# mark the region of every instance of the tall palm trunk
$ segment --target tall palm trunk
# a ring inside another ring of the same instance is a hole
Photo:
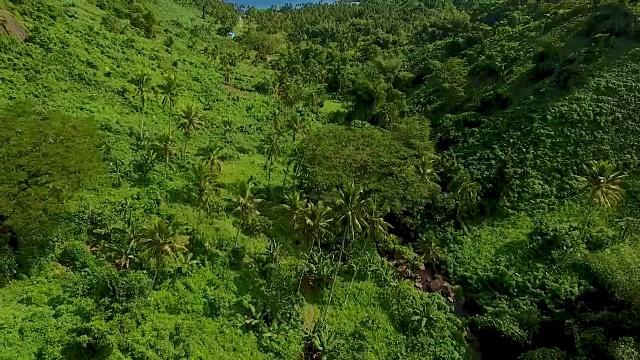
[[[187,149],[188,145],[188,136],[186,140],[185,138],[185,142],[183,152],[183,160],[186,160]]]
[[[344,303],[346,304],[348,300],[349,295],[353,284],[357,275],[358,269],[357,265],[355,268],[354,266],[354,273],[351,279],[348,287],[347,292]]]
[[[323,323],[327,324],[326,323],[326,321],[328,314],[329,306],[331,305],[332,299],[334,292],[335,288],[335,284],[337,280],[337,276],[340,269],[342,257],[344,250],[345,241],[347,236],[344,236],[342,240],[340,252],[337,264],[336,270],[334,274],[331,287],[329,296],[329,300],[323,317]]]
[[[156,282],[160,271],[163,266],[163,261],[158,259],[157,262],[157,263],[154,276],[152,283],[152,288],[155,288]]]
[[[312,240],[311,246],[309,252],[309,256],[310,258],[313,253],[313,248],[316,241],[315,240],[315,236]],[[298,289],[297,291],[299,292],[300,291],[302,279],[303,279],[305,274],[303,273],[300,278],[299,280]],[[318,239],[318,243],[320,242]]]
[[[238,248],[238,239],[240,231],[240,227],[238,227],[237,232],[235,238],[235,243],[234,247],[237,248]]]
[[[286,186],[286,182],[289,169],[290,168],[290,164],[287,164],[287,165],[286,169],[284,173],[283,186],[283,190]]]
[[[582,230],[581,239],[584,242],[586,239],[587,234],[587,230],[591,222],[591,217],[594,206],[592,202],[589,206],[584,222]]]

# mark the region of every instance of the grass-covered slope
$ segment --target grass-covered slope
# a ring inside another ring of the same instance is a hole
[[[203,18],[201,5],[185,1],[0,1],[0,8],[9,9],[30,32],[27,42],[0,36],[0,121],[2,125],[0,192],[0,285],[0,359],[296,359],[320,355],[343,359],[417,358],[464,358],[463,326],[440,295],[420,293],[407,283],[397,288],[387,286],[395,278],[389,264],[378,260],[365,272],[356,273],[344,266],[338,276],[300,286],[305,270],[298,233],[291,235],[279,216],[284,210],[267,184],[280,186],[284,179],[285,159],[272,166],[265,143],[281,111],[273,91],[276,75],[244,41],[227,39],[225,26],[238,20],[238,14],[213,2]],[[249,179],[256,197],[269,200],[258,204],[260,215],[247,220],[237,212],[237,184]],[[336,256],[328,254],[324,272],[334,274]],[[422,309],[431,320],[420,324],[411,311]],[[290,134],[284,135],[284,146],[291,147]],[[239,36],[244,35],[244,25],[235,27]]]

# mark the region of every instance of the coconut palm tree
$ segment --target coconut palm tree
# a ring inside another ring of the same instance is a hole
[[[378,240],[387,236],[388,230],[390,228],[394,227],[384,220],[384,216],[388,213],[388,209],[383,209],[377,202],[375,198],[369,198],[364,216],[367,224],[366,231],[367,238],[371,240],[375,244]]]
[[[343,254],[347,245],[353,243],[363,231],[368,226],[366,222],[365,211],[366,200],[362,198],[363,188],[356,186],[354,182],[350,182],[338,189],[338,195],[335,200],[337,223],[338,229],[342,234],[342,240],[338,260],[335,271],[329,296],[329,305],[331,302],[337,277],[341,264]],[[328,313],[328,306],[325,311],[324,322]]]
[[[253,194],[253,188],[252,179],[247,180],[239,181],[234,187],[234,202],[236,206],[233,212],[239,221],[239,224],[235,238],[235,247],[238,248],[238,239],[241,227],[247,227],[259,213],[256,207],[257,204],[263,200]]]
[[[123,176],[122,172],[123,168],[125,168],[126,165],[122,159],[118,158],[113,158],[113,159],[112,163],[115,169],[116,174],[118,182],[118,186],[122,186],[122,176]]]
[[[212,199],[216,192],[220,189],[220,185],[216,181],[216,173],[205,163],[202,162],[192,166],[189,174],[189,178],[193,192],[197,201],[198,208],[201,210],[198,217],[198,223],[200,220],[202,210],[203,211],[208,210]]]
[[[224,75],[225,85],[229,85],[231,82],[233,70],[237,64],[237,60],[238,54],[234,51],[227,51],[222,55],[221,60],[224,70]]]
[[[365,215],[366,204],[367,202],[362,196],[363,188],[356,186],[354,182],[350,182],[338,189],[338,194],[335,200],[335,208],[338,220],[337,224],[343,237],[342,249],[346,245],[344,241],[350,242],[355,241],[357,237],[367,226]]]
[[[429,155],[423,155],[414,167],[417,174],[421,181],[426,182],[435,182],[439,180],[439,179],[433,167],[433,158]]]
[[[151,87],[152,80],[151,76],[146,70],[141,70],[134,74],[134,76],[128,81],[136,87],[136,91],[135,96],[138,96],[140,98],[142,111],[144,112],[145,105],[146,101],[146,95],[147,89]]]
[[[293,190],[284,196],[284,204],[281,205],[287,212],[290,217],[290,221],[289,224],[292,231],[298,229],[299,222],[303,212],[307,206],[307,201],[299,190]]]
[[[302,116],[294,112],[289,118],[287,125],[287,129],[292,132],[292,142],[295,143],[298,135],[302,134],[306,128],[306,124]]]
[[[135,259],[136,247],[137,241],[133,239],[127,242],[116,242],[107,244],[106,246],[110,251],[112,257],[113,255],[115,259],[114,261],[118,269],[123,270],[129,269],[133,260]]]
[[[293,165],[293,171],[292,176],[295,182],[295,176],[298,175],[300,171],[300,167],[302,158],[302,148],[303,150],[302,144],[298,143],[294,143],[288,152],[286,156],[286,160],[287,166],[284,173],[283,184],[282,183],[283,189],[286,185],[286,182],[290,167]],[[293,184],[295,187],[295,183]]]
[[[582,236],[583,240],[586,236],[586,232],[591,220],[591,215],[594,207],[599,206],[606,208],[610,208],[620,203],[624,197],[624,190],[623,185],[624,179],[627,175],[621,171],[617,171],[615,165],[606,161],[601,160],[599,161],[593,161],[588,165],[584,165],[585,176],[576,176],[579,182],[587,189],[588,193],[587,199],[589,204],[584,223]]]
[[[577,178],[588,190],[588,200],[591,205],[596,205],[608,208],[612,207],[621,202],[624,196],[624,190],[622,186],[624,179],[627,175],[621,172],[616,170],[616,166],[606,161],[592,161],[589,166],[585,165],[584,168],[587,176],[577,176]]]
[[[220,146],[215,146],[211,144],[203,147],[198,150],[197,155],[201,157],[206,164],[214,171],[218,173],[218,174],[222,172],[222,156],[223,148]]]
[[[187,150],[188,139],[196,132],[204,128],[204,123],[201,118],[200,110],[196,106],[192,104],[188,104],[181,110],[180,115],[180,120],[179,127],[185,134],[187,138],[187,142],[185,140],[184,153],[185,155]]]
[[[271,174],[275,163],[278,159],[282,151],[279,133],[275,132],[269,132],[265,137],[263,141],[263,148],[264,154],[267,159],[266,167],[268,174],[268,180],[267,187],[270,188]]]
[[[219,49],[217,45],[213,44],[207,44],[203,50],[200,52],[204,55],[205,55],[208,61],[209,65],[211,65],[214,61],[218,59],[219,51]]]
[[[230,136],[232,132],[233,132],[235,128],[233,120],[229,118],[224,118],[222,122],[225,139],[226,142],[229,143],[231,142]]]
[[[449,185],[449,190],[457,201],[457,214],[458,218],[461,210],[467,211],[473,207],[479,201],[479,184],[471,180],[470,176],[465,171],[464,173],[458,174]]]
[[[331,214],[332,209],[328,206],[327,207],[321,199],[318,203],[309,202],[301,215],[303,216],[300,226],[302,232],[308,240],[310,248],[309,253],[313,253],[314,244],[318,242],[318,247],[320,248],[322,242],[326,237],[326,236],[331,234],[330,227],[333,221]]]
[[[156,161],[156,154],[153,150],[148,150],[143,152],[139,158],[134,161],[134,166],[145,182],[148,178],[149,174],[153,169],[155,165]]]
[[[319,255],[321,252],[321,247],[323,240],[330,234],[330,227],[333,220],[331,213],[332,209],[324,204],[325,203],[321,200],[316,203],[309,202],[303,210],[298,222],[293,222],[293,226],[298,227],[298,229],[305,237],[309,246],[309,251],[306,256],[307,259],[312,259],[314,256],[314,247],[315,243],[318,243]],[[298,290],[299,291],[305,274],[303,273],[299,279]]]
[[[164,158],[165,175],[165,179],[166,179],[168,163],[171,156],[175,155],[176,151],[176,144],[172,136],[171,128],[168,133],[163,134],[154,145],[154,151],[160,156]]]
[[[155,273],[153,283],[155,284],[158,274],[162,270],[167,259],[175,259],[177,253],[181,251],[185,251],[188,244],[189,237],[181,234],[169,223],[165,220],[156,218],[149,223],[144,230],[141,244],[145,247],[144,254],[155,262]]]
[[[168,103],[171,109],[174,107],[176,98],[180,92],[180,86],[179,81],[174,73],[169,75],[165,76],[163,82],[157,86],[160,93],[163,96],[161,104],[164,106]]]

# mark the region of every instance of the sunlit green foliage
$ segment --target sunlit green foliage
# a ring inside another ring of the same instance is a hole
[[[0,0],[0,8],[9,10],[29,32],[26,42],[0,34],[0,359],[467,359],[477,357],[515,359],[637,359],[640,352],[640,245],[639,124],[640,82],[638,5],[627,1],[550,1],[376,0],[247,10],[219,0],[120,0],[34,1]]]

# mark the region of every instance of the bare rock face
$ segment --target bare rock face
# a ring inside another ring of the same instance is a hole
[[[27,33],[25,27],[21,26],[9,11],[0,9],[0,36],[5,35],[13,36],[22,41],[24,41],[27,37]]]

